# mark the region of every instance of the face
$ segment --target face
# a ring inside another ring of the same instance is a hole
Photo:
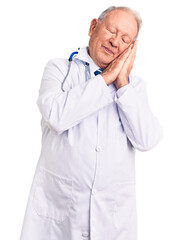
[[[89,32],[90,39],[89,42],[89,54],[93,60],[100,68],[105,69],[109,64],[112,61],[126,49],[132,43],[135,38],[137,34],[137,23],[135,18],[132,13],[120,10],[114,10],[109,12],[102,22],[100,23],[96,18],[91,21]]]

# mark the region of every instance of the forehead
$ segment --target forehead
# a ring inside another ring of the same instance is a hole
[[[108,13],[105,19],[103,20],[104,24],[110,25],[116,28],[120,31],[125,32],[137,33],[137,22],[134,16],[131,12],[117,9]]]

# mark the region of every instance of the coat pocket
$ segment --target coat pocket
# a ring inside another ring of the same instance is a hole
[[[133,182],[129,182],[125,183],[118,183],[117,186],[117,191],[115,195],[115,205],[114,216],[114,223],[116,227],[116,228],[120,228],[129,229],[131,224],[136,216],[136,206],[135,187],[135,183]]]
[[[64,221],[69,215],[69,210],[71,205],[72,199],[72,180],[67,178],[61,177],[54,174],[45,169],[41,168],[40,170],[39,168],[33,199],[33,206],[35,210],[39,216],[54,220],[59,223]]]

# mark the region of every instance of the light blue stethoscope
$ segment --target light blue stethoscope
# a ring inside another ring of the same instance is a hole
[[[76,52],[72,52],[68,60],[69,62],[69,64],[67,72],[61,85],[61,88],[64,93],[65,91],[63,87],[66,80],[69,74],[71,66],[72,60],[73,62],[73,57],[78,54],[78,51],[74,51]],[[87,79],[87,66],[89,66],[89,63],[88,62],[84,62],[85,66],[85,79]],[[130,79],[128,76],[128,81],[130,84]],[[78,50],[80,49],[79,47]]]
[[[74,51],[76,52],[72,52],[68,60],[69,62],[69,64],[67,72],[61,85],[61,88],[64,93],[65,91],[63,87],[66,80],[69,74],[71,66],[72,60],[73,62],[73,57],[78,54],[78,51]],[[85,77],[87,80],[87,68],[85,68]],[[85,67],[89,66],[89,63],[87,62],[83,63],[85,64]],[[80,49],[79,47],[78,50]]]

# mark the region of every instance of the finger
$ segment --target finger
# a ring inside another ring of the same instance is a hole
[[[115,69],[115,70],[119,70],[119,72],[122,67],[124,63],[129,55],[131,51],[131,48],[127,48],[124,52],[114,59],[109,66],[110,69],[111,67]]]
[[[134,45],[130,53],[126,59],[123,66],[123,70],[129,73],[133,67],[134,62],[135,60],[137,47],[137,43],[134,43]]]
[[[130,68],[132,68],[133,65],[135,60],[136,55],[136,51],[135,51],[131,52],[131,53],[128,57],[125,62],[125,65]]]
[[[124,49],[126,50],[122,52],[119,56],[119,58],[122,58],[124,56],[129,55],[130,51],[131,52],[133,45],[132,43],[128,48]]]
[[[138,40],[135,40],[135,42],[129,45],[117,58],[121,58],[128,53],[132,51],[131,50],[134,48],[137,48],[138,42]]]
[[[131,46],[127,48],[123,53],[119,55],[117,60],[120,61],[121,64],[123,64],[126,60],[130,54],[132,50],[132,46]]]
[[[138,42],[137,39],[133,45],[132,49],[128,57],[129,60],[131,60],[135,58],[137,49]],[[126,60],[127,60],[127,59],[126,58]]]
[[[138,40],[135,40],[133,44],[133,47],[131,48],[137,48],[138,44]]]

